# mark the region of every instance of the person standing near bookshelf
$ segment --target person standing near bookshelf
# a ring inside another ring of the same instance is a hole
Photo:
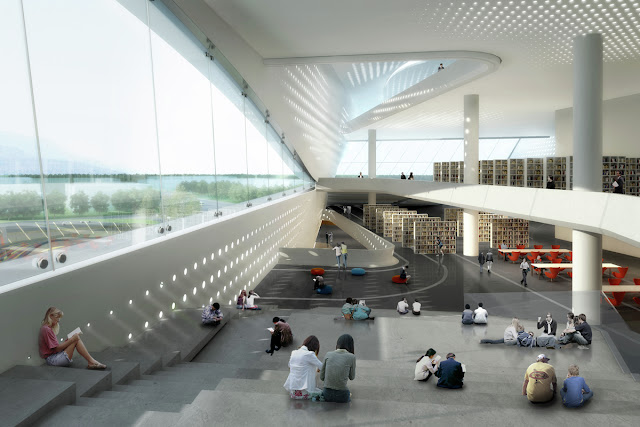
[[[436,242],[437,249],[439,253],[439,255],[444,255],[443,248],[444,245],[439,236],[438,235]]]
[[[555,189],[555,184],[554,179],[552,175],[549,175],[547,181],[546,188],[549,189]]]
[[[620,172],[621,171],[616,171],[616,176],[612,184],[613,189],[613,193],[622,194],[624,194],[624,180]]]

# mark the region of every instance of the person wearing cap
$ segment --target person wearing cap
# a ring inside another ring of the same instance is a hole
[[[439,387],[453,389],[458,389],[463,387],[464,370],[462,364],[455,360],[455,353],[448,353],[445,361],[441,362],[435,375],[439,378],[437,385]]]
[[[527,396],[528,400],[533,403],[541,403],[550,401],[554,398],[557,388],[557,380],[554,367],[547,362],[550,360],[544,353],[537,356],[537,361],[529,366],[526,371],[522,390],[522,394]]]

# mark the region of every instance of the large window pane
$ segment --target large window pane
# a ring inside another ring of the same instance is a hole
[[[15,281],[34,275],[52,268],[45,222],[42,195],[41,180],[29,83],[26,52],[20,0],[7,0],[0,3],[0,54],[2,58],[0,69],[0,133],[0,286]]]
[[[148,29],[146,24],[119,3],[108,0],[52,2],[47,0],[30,0],[24,2],[36,108],[47,197],[56,201],[48,203],[51,234],[57,245],[63,243],[69,246],[67,263],[71,263],[159,236],[157,225],[162,222],[160,211],[160,183],[155,125]],[[127,1],[128,7],[145,10],[144,0]]]
[[[168,12],[160,2],[153,2],[149,8],[152,45],[160,159],[162,175],[163,207],[167,222],[175,231],[213,218],[217,210],[211,98],[209,87],[209,69],[211,61],[203,54],[204,48],[190,37],[186,29]]]
[[[264,117],[254,104],[247,98],[245,104],[246,145],[248,173],[247,183],[249,200],[253,206],[266,202],[271,192],[269,186],[268,144],[265,138],[265,126]]]

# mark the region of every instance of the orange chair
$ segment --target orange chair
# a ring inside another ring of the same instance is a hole
[[[633,301],[640,305],[640,297],[633,297]]]
[[[550,252],[550,255],[546,256],[546,258],[550,261],[552,261],[558,257],[559,252],[555,252],[554,251]]]
[[[572,252],[570,252],[566,254],[565,253],[564,257],[567,262],[572,262]]]
[[[513,262],[518,261],[520,257],[520,252],[512,252],[512,253],[508,255],[508,259]]]
[[[640,287],[640,278],[633,278],[633,281],[635,285],[639,285]]]
[[[607,297],[607,298],[612,305],[617,307],[621,304],[623,300],[626,293],[624,292],[613,292],[613,298]],[[612,286],[616,286],[620,285],[621,281],[621,279],[617,279],[609,278],[608,280],[610,285]]]
[[[559,245],[551,245],[551,249],[559,249],[562,247]]]
[[[531,255],[527,255],[526,258],[530,261],[528,262],[533,263],[539,254],[539,252],[535,252],[533,251],[532,250]]]
[[[310,270],[312,276],[323,276],[325,272],[326,271],[322,268],[312,268],[311,271]]]
[[[627,272],[629,267],[618,267],[618,272],[612,272],[613,276],[619,279],[623,279],[625,276]]]
[[[525,245],[516,245],[516,249],[525,249]]]
[[[607,267],[603,267],[602,270],[602,275],[604,275],[604,274],[607,269]]]
[[[560,270],[559,268],[550,268],[549,271],[546,271],[544,272],[545,276],[549,278],[551,282],[553,279],[557,278],[558,274],[559,274]]]
[[[401,280],[400,275],[396,275],[392,277],[392,282],[398,284],[405,284],[407,283],[407,279],[402,279]]]
[[[542,249],[543,247],[543,245],[534,245],[534,247],[533,245],[534,249]]]
[[[559,264],[562,263],[563,260],[560,258],[555,258],[550,261],[555,264]]]
[[[570,278],[572,278],[572,271],[568,271],[568,273],[567,273]]]

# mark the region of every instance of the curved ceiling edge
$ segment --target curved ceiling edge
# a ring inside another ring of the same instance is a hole
[[[389,53],[371,54],[342,55],[332,56],[298,57],[276,58],[266,58],[262,60],[265,66],[281,66],[311,64],[327,64],[361,62],[400,61],[428,60],[439,59],[464,59],[475,60],[499,66],[502,61],[500,57],[486,52],[468,51],[430,51],[426,52]]]

